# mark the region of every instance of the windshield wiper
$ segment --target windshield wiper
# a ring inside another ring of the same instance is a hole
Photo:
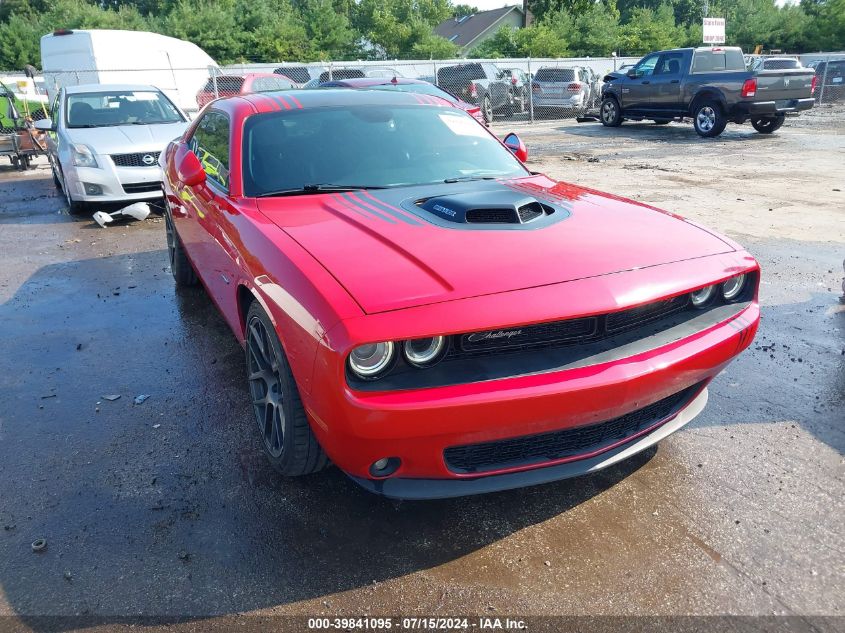
[[[452,183],[472,181],[479,180],[494,180],[502,176],[484,176],[476,175],[474,176],[458,176],[444,179],[443,182],[446,183]]]
[[[347,185],[325,184],[307,184],[297,188],[293,188],[261,193],[256,196],[260,198],[265,197],[277,197],[301,195],[305,195],[319,193],[339,193],[359,190],[372,189],[385,189],[385,186],[369,185]]]

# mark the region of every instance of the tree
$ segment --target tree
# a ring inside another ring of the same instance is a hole
[[[636,8],[632,11],[631,20],[620,28],[619,44],[620,52],[629,55],[641,55],[653,51],[677,47],[686,37],[684,31],[676,26],[673,11],[669,5],[663,4],[656,10],[645,8]]]
[[[473,15],[479,12],[478,8],[470,5],[464,4],[457,4],[452,6],[452,16],[458,18],[456,17],[468,16]]]
[[[10,17],[6,23],[0,23],[0,68],[11,69],[21,69],[27,64],[36,64],[40,59],[40,37],[44,29],[39,23],[14,14]]]

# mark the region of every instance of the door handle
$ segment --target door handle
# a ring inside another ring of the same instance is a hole
[[[646,80],[645,80],[641,82],[643,83],[641,84],[645,85],[650,84],[650,81]]]
[[[671,84],[678,84],[679,82],[678,78],[670,81]]]

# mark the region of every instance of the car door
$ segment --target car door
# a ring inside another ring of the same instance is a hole
[[[237,280],[236,253],[226,228],[234,209],[229,200],[230,151],[231,147],[231,127],[228,115],[224,112],[212,109],[203,115],[188,142],[188,146],[198,158],[206,173],[205,183],[192,187],[177,183],[177,194],[182,201],[184,220],[180,222],[174,217],[178,232],[192,261],[197,262],[197,272],[227,320],[238,319],[232,312],[236,309],[231,297],[235,294],[232,285]]]
[[[622,105],[624,110],[640,110],[649,108],[653,92],[651,84],[654,70],[660,58],[660,53],[655,53],[645,57],[635,65],[626,77],[622,86]]]
[[[683,52],[676,51],[661,54],[654,68],[650,81],[651,96],[649,100],[649,107],[656,110],[677,111],[681,109],[681,79],[684,67],[685,57]]]

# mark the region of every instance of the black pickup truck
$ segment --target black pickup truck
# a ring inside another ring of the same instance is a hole
[[[701,137],[714,137],[720,135],[728,122],[741,123],[750,120],[757,132],[770,133],[780,128],[787,114],[794,114],[813,107],[816,78],[813,70],[804,68],[752,71],[747,70],[742,51],[736,47],[678,49],[655,52],[647,55],[625,73],[611,73],[605,76],[599,120],[606,126],[616,127],[626,120],[652,119],[659,124],[691,117],[696,131]]]

